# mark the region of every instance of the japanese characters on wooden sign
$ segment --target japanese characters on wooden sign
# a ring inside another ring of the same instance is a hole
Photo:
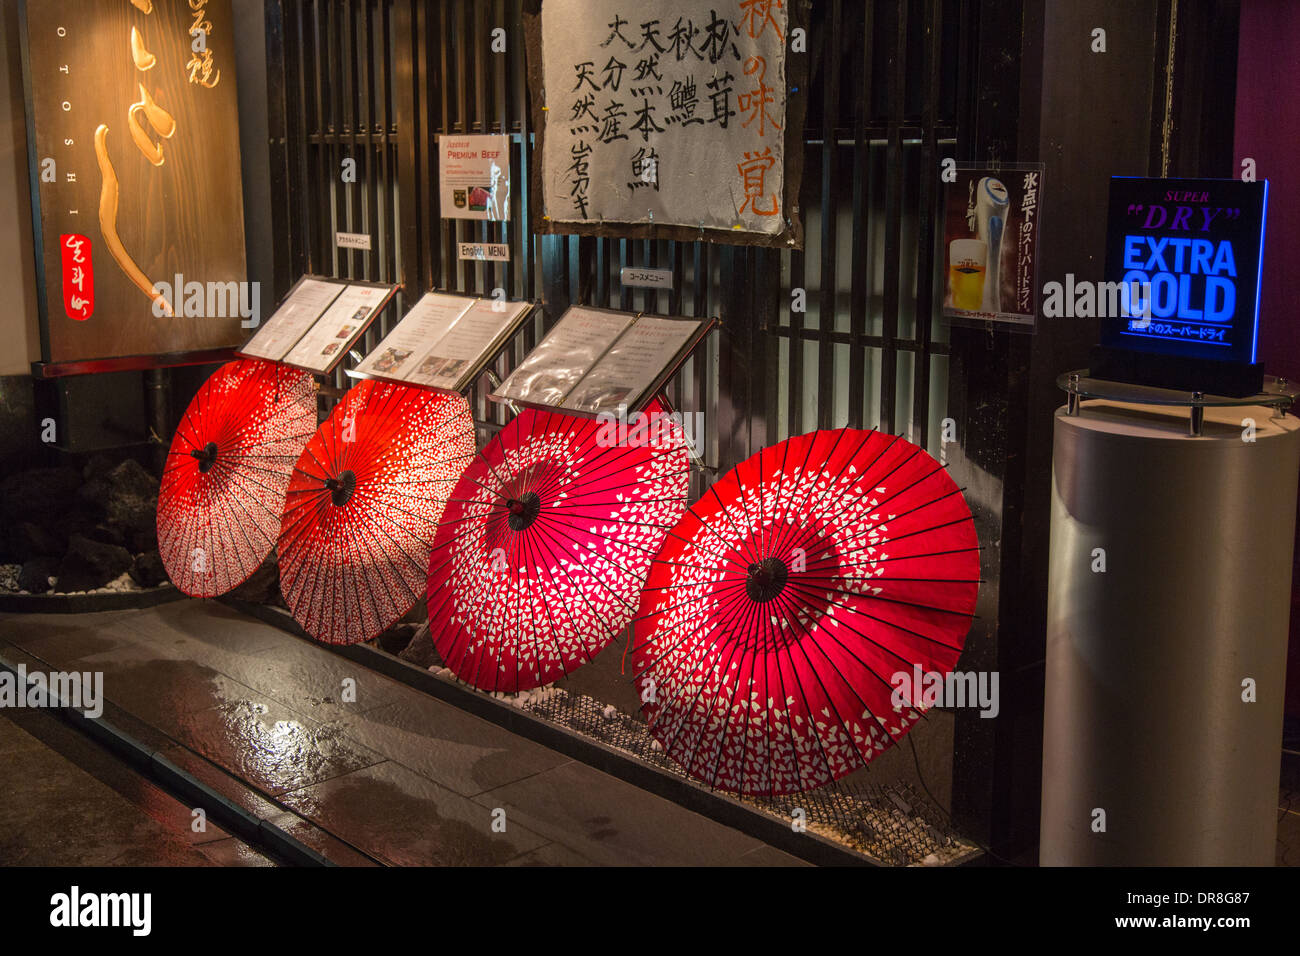
[[[533,90],[539,161],[533,165],[533,217],[539,232],[672,239],[802,247],[802,226],[797,197],[802,167],[802,133],[807,67],[804,38],[807,21],[807,0],[673,0],[652,6],[627,0],[529,0],[527,11],[529,76]]]
[[[247,282],[235,75],[235,27],[230,0],[29,0],[20,9],[44,361],[57,362],[221,349],[238,345],[259,319],[260,292]]]

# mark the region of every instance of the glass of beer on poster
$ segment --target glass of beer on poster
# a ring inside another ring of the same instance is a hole
[[[979,311],[982,305],[987,261],[987,243],[978,239],[957,239],[950,242],[948,278],[950,302],[952,308],[967,311]]]

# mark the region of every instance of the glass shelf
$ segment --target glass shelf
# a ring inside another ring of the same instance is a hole
[[[1091,378],[1086,369],[1060,374],[1057,385],[1071,395],[1087,399],[1103,399],[1128,403],[1166,406],[1203,407],[1260,406],[1289,408],[1300,394],[1300,383],[1267,375],[1263,390],[1256,394],[1243,397],[1218,396],[1204,393],[1173,390]]]
[[[1205,407],[1265,406],[1273,408],[1277,414],[1287,411],[1300,395],[1300,383],[1272,376],[1265,377],[1263,390],[1251,396],[1233,397],[1152,387],[1092,378],[1087,369],[1064,373],[1057,378],[1057,385],[1069,395],[1067,410],[1070,415],[1078,415],[1082,399],[1099,399],[1125,403],[1188,408],[1190,412],[1190,436],[1201,436]]]

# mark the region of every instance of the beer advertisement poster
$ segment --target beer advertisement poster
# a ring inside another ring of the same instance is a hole
[[[1026,331],[1034,331],[1038,303],[1037,248],[1043,169],[1042,165],[1002,165],[995,167],[950,167],[943,172],[946,184],[941,258],[943,269],[941,296],[945,318],[968,323],[996,322]]]

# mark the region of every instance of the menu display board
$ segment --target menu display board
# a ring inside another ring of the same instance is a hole
[[[326,374],[334,369],[382,310],[396,291],[396,286],[352,283],[344,288],[315,323],[311,325],[284,357],[285,363],[319,374]]]
[[[649,316],[644,316],[635,321],[579,382],[565,399],[565,406],[574,410],[596,413],[628,404],[653,386],[658,375],[672,364],[699,329],[700,322]]]
[[[276,361],[282,360],[286,355],[346,287],[346,282],[304,276],[293,288],[277,310],[239,351],[241,355]]]
[[[448,391],[460,391],[468,387],[519,328],[532,307],[530,301],[508,302],[496,299],[479,299],[434,292],[424,296],[369,356],[350,374],[356,377],[374,377]]]
[[[358,376],[378,377],[405,380],[414,367],[421,363],[430,344],[441,339],[465,313],[473,303],[474,299],[435,292],[430,292],[423,296],[407,314],[379,344],[377,348],[360,363],[355,371]]]
[[[493,394],[514,401],[559,407],[572,389],[629,326],[635,318],[630,314],[608,310],[575,306],[567,310],[553,329]]]
[[[560,408],[577,413],[597,415],[622,409],[636,410],[645,405],[713,325],[712,320],[638,315],[585,307],[572,307],[518,368],[491,396],[495,400]]]
[[[450,391],[460,391],[467,387],[518,328],[532,307],[530,302],[506,302],[499,300],[477,299],[445,335],[433,345],[412,371],[409,379],[412,383]]]

